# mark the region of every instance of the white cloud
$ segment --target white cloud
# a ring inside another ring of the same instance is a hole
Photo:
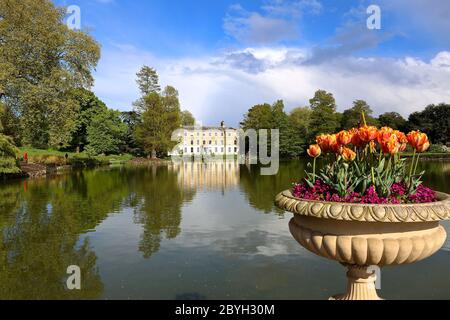
[[[255,104],[267,102],[271,103],[278,99],[284,99],[287,109],[302,105],[306,105],[317,89],[324,89],[335,94],[340,111],[350,106],[353,100],[364,99],[371,105],[377,114],[389,111],[396,111],[406,116],[432,103],[448,102],[450,89],[450,52],[440,52],[429,62],[411,56],[398,59],[374,57],[370,58],[360,58],[349,56],[344,56],[317,64],[304,64],[305,60],[310,55],[312,50],[307,48],[251,48],[216,55],[172,60],[160,59],[148,53],[129,46],[117,46],[105,49],[96,76],[95,92],[112,108],[130,109],[132,101],[136,100],[139,94],[135,82],[135,74],[143,64],[155,67],[161,76],[161,83],[173,85],[179,90],[182,107],[191,110],[197,118],[206,124],[215,124],[223,120],[232,125],[237,125],[246,111]]]

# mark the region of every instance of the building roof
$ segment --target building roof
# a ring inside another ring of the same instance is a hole
[[[231,130],[236,130],[235,128],[229,127],[222,127],[204,126],[183,126],[182,128],[186,130],[203,130],[201,131],[208,130],[224,130],[222,129]]]

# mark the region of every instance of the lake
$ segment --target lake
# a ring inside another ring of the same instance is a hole
[[[345,291],[346,284],[345,269],[337,263],[318,257],[304,249],[290,235],[288,223],[293,216],[274,207],[274,196],[301,177],[305,169],[305,161],[289,161],[280,163],[280,170],[277,176],[260,176],[258,167],[239,166],[236,162],[171,164],[166,166],[138,167],[120,167],[72,172],[45,179],[8,182],[0,184],[0,299],[326,299],[330,296]],[[414,265],[384,268],[382,272],[382,290],[378,293],[386,299],[450,299],[450,278],[441,275],[450,269],[450,241],[433,257]],[[450,162],[428,161],[422,165],[427,171],[425,183],[441,191],[450,192]],[[82,269],[81,290],[68,291],[65,287],[69,265],[77,265]],[[445,221],[444,225],[450,235],[450,224]]]

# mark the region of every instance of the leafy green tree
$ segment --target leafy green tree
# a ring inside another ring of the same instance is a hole
[[[252,129],[256,130],[265,129],[270,129],[272,125],[272,106],[266,103],[266,104],[255,105],[245,114],[244,119],[241,123],[241,127],[245,130]]]
[[[311,125],[310,126],[311,120],[312,110],[308,107],[299,107],[294,109],[290,112],[290,113],[289,117],[293,127],[294,127],[297,133],[305,137],[307,136],[310,129]]]
[[[184,126],[194,126],[196,121],[195,120],[194,115],[193,117],[192,113],[187,110],[183,110],[181,114],[182,124]]]
[[[0,84],[1,100],[5,105],[9,116],[17,117],[20,123],[23,142],[38,147],[64,147],[68,145],[75,129],[77,113],[77,103],[70,98],[70,91],[75,87],[82,87],[87,88],[93,85],[93,78],[91,72],[95,67],[100,57],[100,47],[86,32],[69,30],[64,21],[65,14],[63,8],[57,8],[50,0],[1,0],[0,5]],[[12,130],[13,126],[8,123],[7,130]]]
[[[403,131],[407,131],[407,122],[399,113],[395,112],[388,112],[379,116],[378,120],[381,127],[386,127],[384,126],[390,127],[394,129]]]
[[[89,126],[87,128],[87,140],[89,145],[87,146],[86,151],[90,154],[116,154],[120,152],[120,148],[123,144],[127,131],[127,126],[120,120],[120,112],[113,110],[107,109],[95,115],[94,115]]]
[[[147,66],[143,66],[140,71],[136,74],[137,76],[137,83],[142,95],[142,96],[146,96],[155,92],[160,94],[161,88],[159,84],[159,77],[155,69],[152,68]]]
[[[300,155],[303,151],[303,147],[304,141],[297,137],[297,132],[289,116],[284,112],[284,104],[282,100],[280,100],[271,105],[267,104],[257,105],[250,109],[245,116],[241,126],[244,130],[253,129],[258,131],[262,129],[278,129],[280,134],[279,148],[280,156],[286,158],[294,157]],[[270,139],[268,142],[268,147],[270,150],[271,144]]]
[[[310,129],[309,136],[310,140],[314,139],[316,135],[324,133],[328,133],[337,131],[340,127],[340,121],[341,115],[336,112],[336,103],[334,98],[332,94],[327,92],[323,90],[318,90],[315,94],[314,98],[310,99],[310,106],[312,111],[310,123]]]
[[[146,153],[150,154],[153,158],[166,155],[177,143],[170,140],[173,132],[181,126],[181,120],[178,93],[173,87],[166,87],[162,95],[155,92],[149,94],[141,99],[142,112],[142,122],[137,126],[135,134],[136,141],[142,146]]]
[[[98,114],[106,112],[107,108],[106,104],[102,101],[92,92],[82,88],[73,90],[71,94],[73,99],[77,101],[78,106],[78,113],[76,121],[76,127],[73,133],[70,145],[72,150],[77,150],[82,152],[88,144],[88,134],[87,130],[91,123],[93,118]]]
[[[352,128],[361,126],[363,124],[362,113],[364,112],[366,123],[369,125],[373,125],[378,126],[379,124],[377,120],[372,117],[373,111],[366,101],[362,100],[357,100],[353,102],[353,106],[343,112],[342,116],[341,125],[342,129],[348,130]]]
[[[128,112],[121,112],[121,118],[122,122],[127,126],[127,132],[125,136],[124,147],[124,152],[129,153],[136,155],[140,155],[144,152],[139,146],[135,138],[135,132],[138,125],[142,121],[141,116],[138,112],[134,111]]]
[[[13,144],[12,139],[0,133],[0,176],[7,174],[13,174],[21,172],[17,164],[16,157],[18,150]]]
[[[450,104],[442,103],[438,105],[431,105],[427,106],[425,110],[421,112],[416,112],[410,115],[408,124],[411,130],[420,130],[428,134],[433,144],[437,144],[441,143],[446,144],[450,141]]]

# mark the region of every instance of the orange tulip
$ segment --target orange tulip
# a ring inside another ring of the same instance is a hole
[[[322,151],[319,145],[317,144],[313,145],[311,145],[307,151],[308,155],[313,158],[316,158],[320,156]]]
[[[316,138],[316,141],[319,146],[324,153],[333,152],[337,152],[339,149],[339,144],[337,140],[337,136],[335,135],[327,135],[323,134],[325,135],[321,135]]]
[[[344,147],[342,149],[342,156],[345,161],[350,162],[354,161],[356,158],[356,153],[352,150],[350,148]]]
[[[383,140],[381,144],[380,145],[383,152],[383,153],[392,155],[396,154],[400,151],[401,145],[398,140],[397,136],[393,134],[387,139]]]
[[[352,140],[351,142],[354,146],[359,147],[363,146],[363,142],[361,140],[359,136],[359,129],[355,128],[354,128],[350,130],[350,134],[352,135]]]
[[[345,145],[349,145],[352,141],[352,133],[348,131],[344,130],[337,134],[337,137],[338,143],[345,146]]]
[[[394,134],[394,130],[392,128],[386,127],[382,127],[378,132],[377,136],[377,140],[380,145],[385,141],[388,141],[390,137]]]
[[[364,143],[368,143],[377,139],[378,134],[378,130],[376,127],[372,126],[364,126],[359,129],[359,136],[360,140]]]
[[[427,135],[426,134],[419,131],[412,131],[407,135],[407,139],[410,144],[417,152],[422,153],[428,150],[430,146],[430,143]]]
[[[408,141],[407,137],[403,132],[396,130],[395,129],[394,134],[397,136],[398,140],[401,144],[405,144],[409,142]]]

